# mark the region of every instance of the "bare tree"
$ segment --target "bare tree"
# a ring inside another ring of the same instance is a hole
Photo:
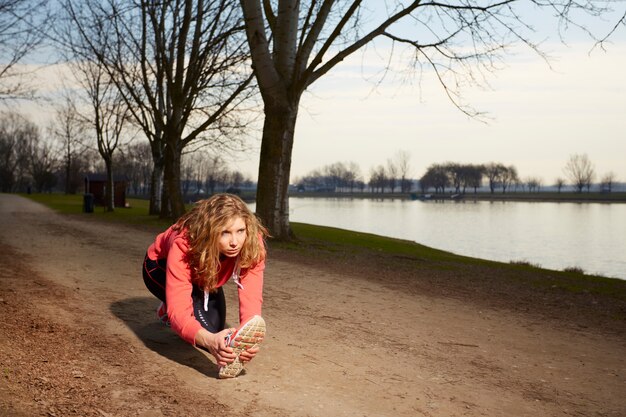
[[[14,172],[16,162],[15,149],[15,145],[16,141],[7,122],[8,121],[6,115],[3,115],[2,119],[0,119],[0,192],[11,192],[13,189],[15,181]]]
[[[344,180],[346,184],[349,188],[350,192],[353,192],[355,187],[357,187],[362,182],[361,169],[357,163],[351,161],[347,163],[346,170]]]
[[[501,172],[499,180],[500,180],[500,184],[502,188],[502,193],[505,193],[507,188],[516,183],[519,179],[516,166],[510,165],[512,166],[505,167]]]
[[[36,125],[21,115],[16,113],[9,113],[0,115],[0,191],[4,192],[25,191],[31,180],[29,166],[32,150],[39,138],[39,133]]]
[[[184,158],[183,159],[181,165],[181,178],[182,190],[183,196],[187,196],[190,193],[191,187],[194,182],[195,178],[195,168],[194,164]]]
[[[602,191],[605,191],[611,193],[613,185],[616,181],[616,174],[612,171],[607,173],[603,176],[601,181]]]
[[[296,178],[295,183],[301,191],[307,190],[333,192],[344,192],[348,189],[351,193],[361,180],[360,167],[354,162],[342,163],[344,162],[337,162],[318,169],[313,170],[302,177]]]
[[[207,190],[211,194],[215,193],[216,188],[220,183],[226,174],[226,165],[223,159],[218,155],[213,155],[208,161],[207,169],[207,173],[205,182]]]
[[[462,188],[462,192],[465,193],[467,187],[473,188],[475,193],[477,192],[477,188],[481,186],[482,178],[484,174],[485,169],[483,165],[466,164],[461,166],[462,179],[461,182]]]
[[[500,186],[501,177],[506,170],[506,166],[500,163],[491,162],[485,165],[484,173],[487,178],[489,183],[490,191],[493,195],[496,187]]]
[[[339,191],[339,188],[342,187],[342,180],[344,177],[346,170],[344,164],[340,162],[337,162],[326,166],[322,169],[326,182],[327,187],[329,191],[334,192]]]
[[[160,212],[162,217],[179,217],[185,210],[180,185],[181,154],[184,148],[192,144],[201,142],[214,147],[239,147],[239,134],[247,125],[241,114],[235,111],[247,97],[252,76],[245,63],[248,58],[241,26],[240,13],[234,0],[205,1],[201,0],[168,0],[159,2],[122,0],[66,0],[65,5],[80,42],[84,56],[96,56],[117,86],[129,108],[133,119],[151,142],[154,165],[154,173],[152,183],[151,213]],[[165,186],[159,208],[157,196],[161,177]],[[107,46],[106,53],[99,54],[103,42]]]
[[[433,164],[429,166],[426,172],[420,179],[420,186],[423,191],[427,191],[430,187],[434,188],[436,193],[439,192],[444,193],[446,188],[451,184],[450,176],[448,167],[444,164]]]
[[[397,45],[406,46],[414,51],[412,64],[419,69],[423,65],[431,68],[448,96],[461,111],[474,116],[478,113],[462,103],[459,87],[484,80],[484,73],[494,70],[509,47],[517,40],[542,54],[532,39],[532,27],[524,20],[529,14],[523,15],[515,0],[493,1],[478,3],[454,0],[450,2],[414,1],[386,3],[374,8],[360,0],[334,1],[240,0],[245,19],[247,36],[256,77],[264,104],[265,118],[261,148],[257,197],[257,212],[276,238],[289,239],[292,235],[289,225],[288,190],[294,137],[300,99],[305,90],[345,59],[378,38],[385,38]],[[592,2],[578,3],[571,1],[532,2],[537,10],[545,10],[557,16],[564,26],[574,24],[569,12],[600,15],[606,10]],[[401,21],[410,22],[411,28],[408,35],[406,28],[395,24]]]
[[[183,181],[182,182],[184,195],[190,194],[193,186],[194,195],[198,195],[204,191],[204,183],[207,177],[208,160],[212,157],[202,150],[199,150],[191,153],[186,153],[183,155],[182,176]]]
[[[395,190],[398,180],[398,168],[392,159],[388,159],[386,165],[387,183],[389,187],[391,193],[395,192]]]
[[[232,173],[231,171],[230,187],[231,185],[233,192],[238,192],[245,179],[243,174],[241,172],[237,171],[233,171]]]
[[[455,189],[455,193],[460,193],[463,179],[463,165],[456,163],[449,162],[444,164],[445,169],[450,180],[451,184]]]
[[[60,144],[62,151],[62,156],[64,175],[64,190],[66,194],[75,194],[80,186],[80,179],[77,178],[78,166],[77,159],[84,147],[85,133],[84,125],[78,114],[74,100],[70,97],[66,97],[63,102],[57,106],[55,111],[56,115],[52,132],[54,136]]]
[[[555,186],[556,186],[559,193],[560,193],[565,184],[565,180],[562,178],[560,177],[555,180]]]
[[[410,152],[403,150],[399,150],[394,156],[391,163],[395,166],[396,175],[400,183],[400,188],[402,193],[406,193],[410,192],[411,184],[409,179],[410,165]]]
[[[205,186],[211,194],[220,189],[223,191],[234,193],[239,193],[241,187],[245,180],[244,175],[237,170],[230,170],[225,160],[220,156],[212,154],[203,149],[190,153],[183,154],[182,175],[182,186],[185,197],[193,193],[197,196],[201,193],[206,193]]]
[[[528,177],[523,180],[522,184],[526,186],[527,188],[529,193],[533,192],[537,192],[540,191],[540,188],[542,184],[542,180],[540,178],[536,177]]]
[[[47,141],[37,140],[33,145],[30,157],[30,170],[34,187],[36,191],[41,193],[46,192],[51,192],[56,185],[58,180],[54,173],[58,165],[57,153],[52,144]]]
[[[381,165],[378,166],[370,170],[370,174],[369,185],[372,192],[376,192],[377,189],[379,193],[383,193],[386,184],[388,184],[388,176],[385,167]]]
[[[44,37],[45,27],[49,22],[50,16],[47,10],[47,0],[0,0],[0,100],[24,98],[31,98],[35,92],[25,79],[30,72],[19,65],[26,56],[33,53]]]
[[[94,130],[98,151],[104,162],[106,170],[107,185],[105,191],[106,210],[110,212],[114,211],[114,200],[115,188],[114,181],[113,156],[120,143],[123,131],[128,121],[129,109],[102,65],[97,59],[91,60],[82,59],[78,58],[70,63],[74,73],[82,87],[89,103],[90,110],[88,114],[82,116],[82,123]]]
[[[485,169],[483,165],[462,164],[451,162],[447,162],[442,164],[434,164],[430,166],[420,180],[420,186],[424,193],[430,188],[435,188],[435,192],[445,192],[445,188],[449,186],[453,186],[456,193],[461,193],[465,194],[467,186],[473,188],[475,193],[480,186]]]
[[[587,154],[572,154],[569,158],[564,168],[564,172],[570,182],[577,192],[581,193],[586,186],[588,191],[595,175],[595,170]]]
[[[477,193],[477,189],[482,186],[483,178],[486,173],[486,166],[483,164],[468,164],[463,166],[462,170],[463,174],[463,181],[462,179],[463,192],[464,194],[467,187],[473,188],[475,194]]]
[[[151,151],[149,143],[146,141],[133,144],[124,144],[121,146],[116,165],[120,174],[128,178],[130,187],[134,195],[148,195],[153,170],[151,160]]]

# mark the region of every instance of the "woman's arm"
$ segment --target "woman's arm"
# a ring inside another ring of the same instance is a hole
[[[202,327],[200,323],[196,320],[193,311],[192,290],[191,275],[189,266],[185,259],[188,246],[182,237],[178,237],[173,242],[168,254],[166,272],[166,301],[168,317],[171,323],[172,329],[183,339],[189,343],[195,344],[195,336]]]
[[[263,288],[265,261],[262,260],[244,273],[240,281],[242,286],[238,288],[239,308],[239,317],[240,323],[243,323],[253,316],[256,315],[262,315],[261,313],[263,300]]]
[[[195,334],[195,345],[204,347],[215,357],[218,365],[223,366],[234,361],[236,357],[233,349],[225,344],[225,339],[228,334],[237,331],[233,328],[227,329],[217,333],[212,333],[203,328],[202,328]]]
[[[251,317],[255,315],[261,315],[263,296],[263,288],[265,261],[263,260],[248,270],[242,278],[241,283],[243,288],[238,287],[239,305],[239,313],[240,323],[243,323]],[[243,362],[247,362],[254,358],[260,349],[257,347],[240,353],[240,358]]]

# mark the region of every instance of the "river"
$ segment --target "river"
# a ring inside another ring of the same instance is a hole
[[[525,202],[447,201],[430,201],[310,198],[290,198],[290,221],[328,226],[410,240],[432,247],[467,256],[504,262],[523,261],[549,269],[562,270],[569,267],[580,267],[587,273],[626,279],[626,204]]]

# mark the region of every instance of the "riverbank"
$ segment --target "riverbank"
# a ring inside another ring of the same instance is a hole
[[[268,323],[268,335],[259,354],[239,379],[218,381],[213,360],[182,341],[154,318],[155,300],[141,283],[140,266],[147,246],[161,227],[131,210],[60,215],[47,208],[17,196],[0,194],[0,261],[3,265],[0,289],[0,365],[4,371],[0,388],[0,415],[77,415],[86,416],[131,415],[145,416],[216,414],[234,416],[355,416],[576,415],[621,415],[626,394],[626,282],[622,281],[462,257],[401,240],[301,224],[292,224],[300,240],[289,243],[269,242],[269,255],[265,274],[264,315]],[[227,284],[228,320],[236,320],[236,289]]]

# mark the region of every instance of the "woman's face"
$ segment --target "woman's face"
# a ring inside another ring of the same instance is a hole
[[[226,226],[219,237],[218,242],[220,253],[228,257],[234,257],[238,255],[242,248],[247,236],[245,221],[240,217],[234,217]]]

